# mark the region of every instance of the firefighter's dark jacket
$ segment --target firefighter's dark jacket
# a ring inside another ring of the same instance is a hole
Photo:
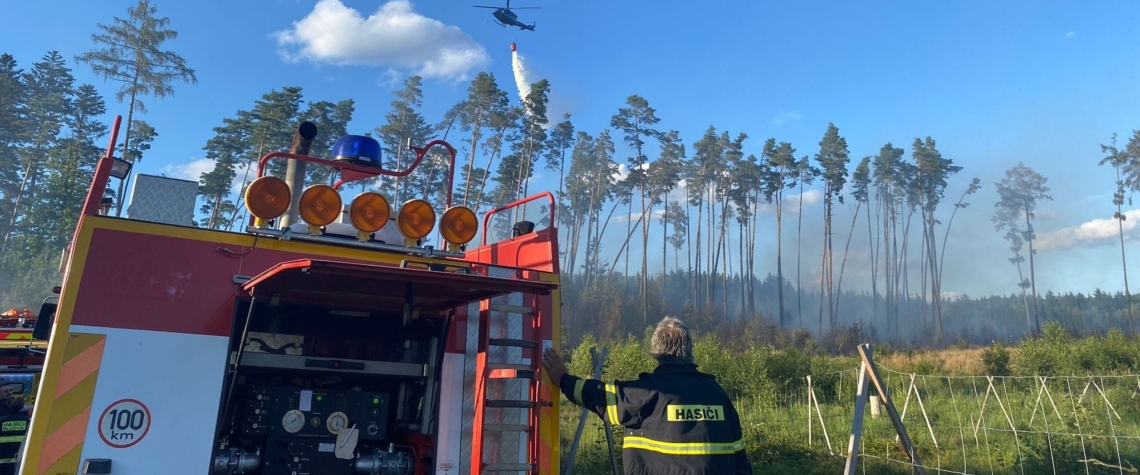
[[[752,467],[745,454],[739,417],[729,398],[713,376],[699,372],[694,364],[669,362],[662,363],[651,373],[642,373],[637,380],[607,383],[590,379],[583,379],[567,374],[559,382],[560,390],[571,401],[596,413],[614,425],[619,425],[625,428],[622,457],[626,474],[682,475],[699,474],[752,475]]]

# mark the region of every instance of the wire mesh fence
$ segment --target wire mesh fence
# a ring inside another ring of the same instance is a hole
[[[927,474],[1087,474],[1140,474],[1140,375],[1002,376],[947,376],[899,372],[876,362],[878,371],[915,447]],[[744,429],[746,445],[758,473],[787,473],[787,467],[819,467],[795,473],[841,473],[851,434],[859,369],[853,363],[851,369],[815,374],[802,380],[779,382],[771,393],[747,395],[735,402]],[[878,398],[870,400],[865,411],[856,474],[906,474],[914,470],[885,410],[873,407]],[[590,416],[573,473],[608,473],[608,456],[603,432],[596,416]],[[563,427],[576,427],[578,411],[565,410]],[[563,433],[564,445],[574,434]],[[620,446],[620,430],[615,430],[616,440]]]

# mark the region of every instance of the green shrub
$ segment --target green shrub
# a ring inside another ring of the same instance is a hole
[[[767,358],[765,372],[767,379],[778,388],[785,390],[797,390],[806,386],[806,376],[812,373],[811,358],[805,353],[796,349],[790,349],[780,352],[774,352]]]
[[[1007,376],[1011,375],[1010,364],[1011,357],[1010,353],[1000,341],[995,341],[992,346],[982,351],[982,361],[987,375],[992,376]]]
[[[916,362],[913,369],[913,373],[920,375],[930,375],[934,373],[937,369],[936,364],[932,362],[927,360],[921,360]]]

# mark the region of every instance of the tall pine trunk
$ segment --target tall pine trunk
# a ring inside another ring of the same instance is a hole
[[[782,206],[783,202],[782,195],[783,178],[781,175],[781,187],[776,194],[777,251],[777,289],[779,313],[779,322],[782,327],[787,326],[783,292],[782,257]]]
[[[1123,222],[1124,216],[1121,212],[1121,206],[1118,204],[1117,217],[1121,245],[1122,265],[1124,277],[1125,292],[1130,331],[1130,337],[1135,338],[1135,326],[1132,309],[1131,300],[1129,289],[1127,269],[1125,254],[1123,227]]]
[[[1035,331],[1036,335],[1040,333],[1040,320],[1036,294],[1035,285],[1034,251],[1033,244],[1033,238],[1034,238],[1032,225],[1029,218],[1029,210],[1026,206],[1025,213],[1027,228],[1026,232],[1029,249],[1031,294],[1033,302],[1033,312]]]
[[[834,313],[836,316],[836,321],[838,321],[838,314],[839,304],[842,294],[841,288],[843,275],[851,241],[854,233],[854,228],[861,208],[862,202],[857,202],[857,205],[843,254],[839,276],[836,285],[836,296],[834,304]]]
[[[797,222],[797,282],[796,287],[798,316],[799,324],[802,328],[803,322],[802,299],[801,263],[802,251],[802,230],[803,188],[803,180],[801,176],[799,187],[798,209]]]

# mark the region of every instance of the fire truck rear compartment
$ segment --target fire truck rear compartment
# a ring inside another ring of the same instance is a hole
[[[412,474],[414,459],[428,447],[414,445],[433,433],[433,389],[438,379],[438,363],[447,320],[445,315],[420,316],[405,321],[403,309],[342,310],[333,306],[276,302],[271,299],[258,299],[241,301],[236,307],[231,353],[239,360],[234,373],[227,376],[233,383],[223,396],[218,434],[219,444],[211,473],[279,475],[330,474]],[[244,333],[244,347],[237,345]]]
[[[456,309],[466,309],[468,304],[515,292],[546,293],[554,284],[520,278],[519,271],[514,279],[481,275],[467,263],[443,264],[405,261],[398,267],[305,259],[280,263],[241,284],[252,298],[237,301],[231,334],[231,356],[222,393],[215,451],[211,467],[212,474],[305,475],[399,475],[432,473],[437,437],[440,366]]]

